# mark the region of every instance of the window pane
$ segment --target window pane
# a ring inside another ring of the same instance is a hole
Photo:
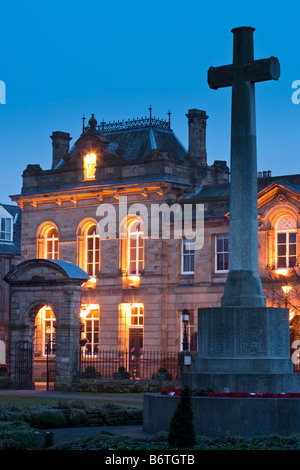
[[[296,243],[296,233],[294,232],[290,232],[289,235],[289,242],[292,243]]]
[[[284,256],[286,253],[286,245],[278,245],[278,255],[280,256]]]
[[[229,241],[228,237],[224,237],[224,252],[228,252],[229,250]]]
[[[278,233],[277,236],[278,243],[286,243],[286,233]]]
[[[11,232],[11,219],[5,219],[6,221],[6,232]]]
[[[217,240],[217,251],[218,253],[223,251],[223,239],[220,237],[218,237]]]
[[[277,267],[280,268],[285,268],[286,266],[286,258],[284,257],[278,257],[277,263]]]

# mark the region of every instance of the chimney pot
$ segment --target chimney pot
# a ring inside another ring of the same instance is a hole
[[[208,118],[205,111],[197,109],[190,109],[186,115],[188,119],[189,131],[189,144],[188,151],[191,159],[198,163],[203,165],[207,165],[206,139],[206,122]]]
[[[58,131],[54,131],[50,137],[52,140],[53,155],[52,164],[52,169],[56,167],[59,162],[63,157],[69,150],[69,143],[72,138],[71,138],[69,133]]]

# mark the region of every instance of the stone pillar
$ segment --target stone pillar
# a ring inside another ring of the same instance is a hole
[[[80,335],[80,330],[81,326],[80,319],[81,297],[81,286],[72,286],[72,288],[66,289],[63,294],[63,298],[60,303],[59,308],[59,312],[57,316],[56,337],[56,375],[55,390],[67,390],[71,389],[73,381],[77,379],[79,375]]]

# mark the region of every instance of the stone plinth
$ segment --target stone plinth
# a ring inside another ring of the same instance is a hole
[[[297,378],[293,372],[293,366],[290,356],[290,341],[288,309],[263,307],[221,307],[219,308],[207,308],[198,310],[198,355],[194,365],[194,372],[183,374],[183,383],[193,389],[210,389],[219,392],[226,388],[233,392],[271,392],[275,393],[300,391]]]
[[[288,436],[300,432],[300,398],[246,398],[192,397],[191,401],[194,414],[194,425],[196,434],[209,437],[234,436],[246,437],[275,435]],[[146,432],[153,433],[164,431],[168,432],[171,419],[179,402],[179,397],[173,397],[155,394],[145,394],[143,408],[143,427]]]

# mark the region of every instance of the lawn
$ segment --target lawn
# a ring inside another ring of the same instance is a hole
[[[102,394],[98,393],[97,395],[84,393],[76,393],[76,396],[87,406],[96,406],[105,403],[114,402],[112,403],[123,405],[128,405],[131,407],[142,409],[143,405],[142,398],[144,394],[133,393],[127,394],[122,392],[122,395],[110,393]],[[37,406],[51,406],[63,401],[68,402],[74,401],[74,396],[69,398],[67,392],[64,397],[46,397],[28,396],[6,395],[0,395],[0,408],[12,407],[14,406],[19,408]],[[127,402],[126,398],[130,399]],[[140,400],[133,400],[136,398]]]

